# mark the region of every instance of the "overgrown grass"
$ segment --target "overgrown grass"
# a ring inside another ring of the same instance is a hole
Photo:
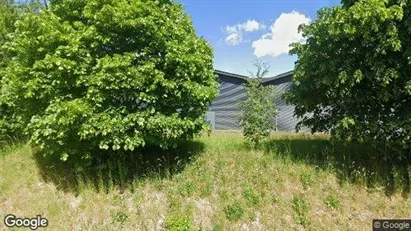
[[[0,217],[10,213],[23,217],[35,217],[38,213],[49,219],[50,230],[70,230],[74,229],[99,230],[239,230],[248,228],[252,230],[366,230],[371,228],[371,220],[377,218],[406,218],[411,216],[411,199],[405,197],[403,179],[395,173],[395,190],[386,195],[386,173],[380,168],[383,164],[382,160],[370,158],[372,149],[361,146],[333,146],[326,135],[291,134],[274,134],[273,139],[260,150],[249,149],[243,145],[243,138],[240,133],[214,132],[210,137],[206,135],[171,152],[163,152],[153,149],[136,152],[121,158],[102,160],[83,170],[45,158],[25,144],[13,145],[0,152]]]
[[[352,183],[358,183],[369,188],[384,187],[386,194],[390,195],[397,191],[402,191],[404,196],[408,196],[411,188],[410,184],[411,162],[402,166],[394,166],[380,153],[371,147],[364,144],[354,143],[341,143],[331,142],[326,135],[314,135],[284,134],[275,136],[272,140],[266,143],[263,148],[266,153],[274,155],[280,159],[309,164],[316,168],[320,168],[335,173],[341,185],[348,181]],[[304,181],[306,186],[310,184],[312,180],[309,175],[303,173],[300,180]],[[406,180],[404,176],[409,177]],[[409,172],[408,176],[405,172]]]
[[[164,151],[154,147],[150,147],[130,153],[114,156],[103,156],[88,165],[74,164],[60,161],[58,158],[48,157],[44,157],[41,152],[37,151],[33,152],[36,163],[42,177],[45,182],[52,182],[59,189],[77,194],[84,189],[94,189],[97,193],[101,191],[107,193],[110,191],[115,190],[122,192],[129,189],[132,193],[135,188],[147,181],[154,182],[171,178],[171,176],[181,172],[187,163],[191,162],[198,154],[204,151],[204,143],[197,141],[191,141],[182,145],[177,150]]]

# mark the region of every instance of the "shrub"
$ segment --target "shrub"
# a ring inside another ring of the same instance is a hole
[[[243,133],[245,137],[246,143],[252,146],[257,146],[269,136],[271,131],[275,128],[275,119],[278,113],[274,99],[275,100],[278,96],[278,95],[274,86],[263,86],[262,79],[268,72],[268,65],[260,62],[261,61],[256,61],[253,65],[257,67],[257,71],[253,78],[250,78],[245,86],[246,94],[247,98],[238,105],[242,113],[239,118],[239,123],[243,130]]]
[[[116,153],[124,152],[147,145],[159,146],[165,149],[176,146],[178,142],[192,138],[202,130],[205,123],[204,117],[207,107],[217,92],[216,77],[213,72],[212,59],[212,50],[206,41],[196,36],[189,16],[183,12],[182,6],[167,0],[156,1],[136,0],[89,0],[53,0],[49,6],[49,10],[28,14],[16,24],[16,29],[6,46],[7,50],[14,58],[6,67],[2,85],[1,101],[13,109],[13,116],[19,118],[31,140],[32,144],[40,146],[46,155],[59,155],[63,161],[73,158],[90,159],[103,150],[111,150]]]

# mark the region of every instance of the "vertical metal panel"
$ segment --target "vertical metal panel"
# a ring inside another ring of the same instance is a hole
[[[242,84],[244,84],[245,80],[223,76],[220,76],[220,82],[219,95],[215,98],[210,107],[210,111],[215,112],[215,130],[240,130],[241,128],[238,123],[238,116],[240,115],[240,111],[237,104],[246,99],[245,90]]]
[[[215,130],[215,112],[211,111],[208,111],[206,114],[206,120],[209,125],[210,125],[211,129]]]

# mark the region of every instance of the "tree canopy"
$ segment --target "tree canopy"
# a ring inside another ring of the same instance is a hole
[[[9,41],[3,47],[7,53],[13,57],[3,72],[0,102],[13,112],[9,118],[15,118],[16,132],[25,132],[30,138],[32,143],[41,147],[46,154],[59,155],[63,161],[73,156],[89,159],[97,149],[105,149],[125,151],[148,144],[167,148],[175,145],[178,141],[189,139],[202,130],[205,124],[204,115],[208,105],[217,93],[217,85],[212,64],[213,58],[212,49],[204,39],[197,37],[190,18],[184,11],[181,5],[168,0],[54,0],[49,2],[48,9],[43,9],[36,13],[28,13],[16,23],[16,28]]]
[[[0,48],[5,43],[8,34],[14,31],[14,23],[17,21],[18,17],[18,13],[16,7],[12,4],[14,4],[13,1],[7,0],[0,0]],[[0,67],[5,65],[5,61],[9,58],[5,56],[4,52],[0,52]]]
[[[299,56],[294,74],[293,85],[287,100],[297,106],[295,114],[302,118],[300,125],[305,125],[311,128],[313,132],[330,131],[334,137],[354,141],[369,142],[378,146],[387,145],[398,151],[389,151],[399,159],[410,154],[411,146],[411,6],[410,0],[369,0],[355,1],[349,0],[344,2],[342,6],[321,9],[318,13],[318,19],[310,25],[301,26],[300,29],[307,40],[305,44],[294,44],[291,53]]]

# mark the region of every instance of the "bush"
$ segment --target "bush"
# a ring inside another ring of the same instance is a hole
[[[245,86],[247,99],[240,103],[239,107],[242,113],[239,118],[239,123],[243,129],[243,133],[245,137],[246,143],[252,146],[257,146],[268,137],[273,129],[275,129],[275,119],[278,113],[275,102],[275,100],[278,96],[275,86],[263,86],[262,79],[268,72],[268,65],[257,60],[253,65],[257,67],[257,71],[254,78],[250,78]]]
[[[2,82],[1,101],[13,110],[13,116],[19,119],[31,139],[32,144],[40,146],[47,155],[59,155],[63,161],[73,158],[89,159],[95,157],[96,153],[109,149],[117,153],[148,145],[160,146],[164,149],[175,147],[178,142],[192,138],[202,130],[205,123],[204,117],[207,107],[217,93],[216,77],[213,72],[212,59],[212,50],[206,41],[196,36],[189,16],[183,12],[182,6],[171,1],[119,0],[102,1],[54,0],[49,6],[49,10],[43,10],[38,13],[29,13],[16,24],[16,28],[5,48],[15,58],[7,65]]]

